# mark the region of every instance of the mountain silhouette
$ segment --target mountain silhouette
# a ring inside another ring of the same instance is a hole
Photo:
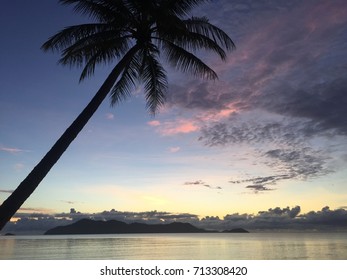
[[[51,229],[45,232],[45,235],[73,234],[115,234],[138,233],[195,233],[210,232],[203,229],[198,228],[188,223],[175,222],[167,224],[153,224],[135,223],[127,224],[127,223],[115,220],[103,221],[98,221],[87,219],[82,219],[72,224],[64,226],[59,226]]]

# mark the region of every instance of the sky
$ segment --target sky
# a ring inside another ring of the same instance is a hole
[[[236,50],[229,53],[225,63],[213,55],[201,53],[202,59],[215,70],[219,77],[217,81],[206,81],[177,72],[168,66],[169,88],[165,104],[154,118],[147,112],[140,84],[131,98],[113,108],[107,99],[67,151],[16,215],[23,225],[29,223],[31,227],[51,226],[60,217],[71,219],[85,217],[156,221],[187,220],[214,228],[225,226],[245,226],[249,228],[270,228],[276,225],[280,228],[303,228],[339,226],[345,229],[347,224],[347,35],[347,3],[343,0],[322,1],[253,0],[216,0],[192,10],[192,15],[208,17],[212,23],[223,29],[235,42]],[[59,53],[43,53],[39,47],[51,36],[66,26],[88,22],[88,19],[74,13],[71,7],[62,6],[53,0],[20,1],[16,0],[3,3],[0,13],[0,203],[5,200],[38,162],[90,100],[108,74],[109,66],[99,67],[91,79],[78,83],[81,69],[65,67],[57,64]],[[28,218],[35,217],[36,225]]]

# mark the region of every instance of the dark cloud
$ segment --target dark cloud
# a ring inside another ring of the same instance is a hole
[[[215,90],[211,91],[209,83],[194,80],[185,86],[173,85],[170,86],[170,92],[167,99],[167,104],[170,106],[177,106],[186,109],[209,110],[219,110],[226,109],[226,104],[232,99],[230,95],[221,93]]]
[[[300,212],[301,210],[300,206],[295,206],[294,208],[290,209],[289,207],[283,208],[277,207],[268,209],[268,211],[262,211],[258,212],[258,215],[262,217],[274,217],[283,216],[288,217],[292,219],[296,217]]]
[[[274,191],[277,189],[268,187],[265,185],[275,185],[279,182],[283,180],[292,179],[296,177],[294,175],[284,174],[280,174],[278,175],[259,177],[255,177],[247,179],[239,180],[230,180],[229,183],[235,184],[252,183],[252,185],[248,185],[244,188],[249,189],[255,194],[257,194],[269,191]]]
[[[0,193],[9,193],[9,194],[13,193],[13,190],[0,190]]]
[[[276,1],[260,0],[255,1],[253,0],[241,0],[231,1],[225,0],[223,1],[211,1],[211,3],[204,5],[200,8],[202,10],[197,9],[197,14],[202,14],[208,11],[208,15],[214,23],[228,30],[236,42],[243,36],[249,32],[248,25],[257,20],[258,17],[266,17],[273,16],[273,12],[287,12],[300,1],[298,0],[291,1],[281,0]]]
[[[329,156],[324,154],[324,152],[320,151],[316,151],[311,148],[305,147],[304,148],[294,149],[295,148],[287,149],[276,149],[267,151],[264,156],[272,160],[266,164],[282,172],[286,171],[287,175],[286,179],[290,178],[297,179],[304,179],[313,178],[325,175],[331,172],[333,172],[326,167],[326,163],[329,157]]]
[[[223,188],[219,186],[213,186],[209,184],[208,184],[201,180],[196,180],[198,181],[193,181],[185,182],[184,185],[190,185],[201,186],[212,189],[217,189],[219,190]]]
[[[205,184],[204,187],[208,187],[207,188],[220,190],[223,188],[219,186],[212,186],[208,184]]]
[[[228,65],[216,65],[222,80],[215,84],[199,83],[195,81],[172,95],[171,103],[186,109],[212,111],[221,110],[230,106],[236,109],[240,118],[231,117],[213,123],[206,122],[199,139],[209,146],[244,143],[252,144],[261,142],[284,143],[295,145],[313,137],[322,137],[331,138],[338,135],[347,136],[347,115],[345,111],[347,104],[347,78],[345,74],[347,69],[347,42],[344,35],[347,31],[347,10],[342,0],[332,1],[221,1],[212,4],[220,6],[216,9],[211,9],[212,15],[214,10],[225,13],[224,17],[219,16],[219,24],[232,35],[236,36],[237,50],[231,54]],[[276,115],[278,119],[271,121],[264,118],[266,114]],[[253,118],[241,118],[248,112],[254,112]]]
[[[109,211],[105,210],[104,212],[89,214],[91,213],[82,213],[73,208],[71,208],[69,213],[64,213],[56,214],[55,217],[75,220],[85,218],[89,218],[99,220],[109,220],[113,219],[121,221],[130,222],[141,222],[145,221],[148,223],[157,223],[171,221],[188,221],[197,219],[197,215],[186,213],[182,213],[178,214],[174,213],[159,211],[134,212],[128,211],[118,211],[114,209]]]
[[[255,193],[257,194],[261,192],[267,191],[271,191],[276,190],[271,188],[266,187],[263,185],[249,185],[244,188],[250,189]]]
[[[316,211],[312,211],[302,216],[304,217],[301,218],[304,218],[306,224],[318,227],[321,225],[333,227],[347,226],[347,211],[344,209],[330,210],[329,206],[325,206],[321,211],[314,212]]]
[[[249,144],[264,143],[286,144],[287,145],[296,146],[303,141],[303,137],[298,132],[305,124],[299,122],[289,123],[285,120],[279,121],[265,121],[261,122],[253,120],[242,121],[240,117],[233,115],[229,120],[222,122],[214,123],[210,125],[206,126],[201,129],[201,137],[198,139],[208,146],[217,146],[231,144],[236,144],[245,143]]]
[[[62,200],[60,201],[68,204],[76,204],[77,202],[76,201]]]
[[[275,182],[282,180],[288,179],[292,178],[288,175],[283,174],[281,175],[277,175],[261,177],[256,177],[248,179],[240,180],[232,180],[228,182],[235,184],[236,184],[252,182],[254,184],[259,184],[266,185],[268,184],[273,185],[277,183]]]
[[[320,211],[312,211],[308,213],[301,214],[301,206],[296,206],[291,208],[289,207],[283,208],[279,207],[271,208],[266,211],[260,211],[256,214],[243,214],[235,213],[226,215],[222,220],[218,217],[206,217],[200,220],[200,224],[207,228],[220,230],[241,227],[252,231],[276,231],[280,230],[287,231],[329,231],[329,232],[337,230],[346,231],[347,229],[347,211],[343,209],[330,210],[330,207],[325,207]]]
[[[185,182],[184,185],[204,185],[205,183],[201,180],[196,180],[198,181],[193,181]]]
[[[251,182],[255,185],[274,184],[279,181],[288,179],[303,180],[319,177],[327,174],[333,172],[335,167],[331,164],[332,156],[328,145],[323,146],[311,147],[311,140],[313,139],[301,131],[305,131],[306,122],[298,122],[288,123],[285,121],[281,122],[273,121],[266,122],[261,124],[255,121],[243,122],[238,121],[238,117],[233,116],[229,124],[225,122],[216,123],[209,127],[202,128],[199,140],[208,146],[221,146],[242,144],[246,144],[256,148],[254,152],[257,156],[257,164],[263,164],[272,168],[275,175],[260,177],[255,177],[251,179],[241,180],[243,182]],[[268,149],[269,145],[271,145],[272,149]]]
[[[51,212],[53,211],[51,209],[43,208],[24,207],[22,207],[18,210],[23,211],[26,213],[32,213],[29,215],[40,215],[40,213],[44,213]],[[26,215],[25,213],[24,215]]]
[[[347,105],[347,77],[340,77],[333,80],[321,82],[314,85],[310,88],[302,86],[300,89],[294,89],[285,84],[275,86],[272,92],[268,92],[266,97],[262,99],[262,106],[269,111],[296,118],[300,117],[306,120],[306,125],[299,131],[306,136],[312,136],[326,134],[330,135],[332,134],[347,135],[347,116],[345,112]],[[344,71],[344,73],[347,69],[347,63]],[[280,96],[278,92],[282,93]]]

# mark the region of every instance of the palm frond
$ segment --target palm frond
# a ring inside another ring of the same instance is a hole
[[[75,4],[74,8],[75,12],[88,16],[102,22],[109,22],[113,19],[117,17],[122,17],[126,18],[130,14],[126,8],[123,4],[124,1],[120,0],[63,0],[58,1],[64,5],[68,5]]]
[[[152,52],[147,52],[144,57],[145,57],[143,69],[141,73],[141,79],[144,84],[145,93],[147,104],[147,109],[153,114],[155,114],[157,110],[160,106],[164,104],[165,100],[165,94],[167,90],[168,85],[166,73],[164,69],[157,58],[156,54]]]
[[[84,38],[89,38],[94,35],[110,30],[109,24],[101,23],[92,23],[90,24],[84,24],[73,26],[67,27],[52,36],[42,45],[41,49],[45,51],[52,50],[54,51],[57,50],[59,51],[68,47],[75,43],[75,42]]]
[[[167,1],[162,1],[161,6],[162,4],[162,10],[164,10],[168,11],[168,12],[178,16],[187,16],[188,14],[193,8],[206,2],[208,2],[211,0],[169,0]]]
[[[85,64],[80,76],[80,82],[85,79],[85,78],[93,75],[95,70],[96,65],[101,64],[108,64],[113,62],[117,57],[118,59],[118,55],[113,49],[110,49],[106,50],[98,50],[95,54],[91,55],[88,55],[88,59],[86,59],[86,56],[82,57],[80,56],[83,56],[79,54],[67,57],[65,62],[63,63],[69,64],[71,65],[80,63],[80,65]],[[81,63],[80,61],[86,61],[85,63]]]
[[[119,37],[112,38],[111,36],[104,38],[102,36],[97,40],[91,40],[88,37],[86,40],[82,39],[64,50],[63,49],[61,60],[60,58],[59,62],[64,65],[72,65],[81,66],[81,64],[85,63],[99,54],[98,57],[103,58],[98,63],[102,62],[106,63],[111,62],[116,58],[120,58],[129,48],[130,44],[128,36],[117,38]]]
[[[173,36],[172,35],[166,36],[161,36],[159,37],[164,38],[170,41],[176,45],[190,51],[196,51],[204,49],[204,50],[211,51],[217,54],[222,60],[226,60],[226,53],[222,47],[214,40],[204,35],[198,34],[199,33],[187,32],[181,32],[181,34],[177,34]]]
[[[137,82],[139,78],[140,58],[138,55],[134,55],[129,62],[125,66],[120,78],[114,86],[111,92],[111,105],[113,106],[119,103],[124,100],[129,96],[131,95],[137,84]]]
[[[189,52],[183,48],[174,44],[170,42],[163,42],[163,50],[165,53],[169,62],[177,69],[183,72],[188,72],[198,77],[214,80],[218,78],[217,74],[207,65],[203,61],[193,54]]]
[[[94,73],[95,65],[102,63],[110,63],[116,59],[121,58],[124,53],[128,50],[130,45],[129,36],[120,37],[123,31],[114,30],[105,24],[85,24],[81,25],[69,27],[58,33],[49,39],[42,47],[43,50],[55,49],[62,50],[59,62],[60,64],[80,67],[85,65],[80,78],[80,81]]]
[[[216,43],[226,48],[226,50],[233,50],[235,47],[235,45],[231,38],[222,30],[216,26],[210,23],[208,19],[205,17],[192,17],[192,18],[185,20],[184,21],[188,30],[194,33],[197,33],[213,39]]]

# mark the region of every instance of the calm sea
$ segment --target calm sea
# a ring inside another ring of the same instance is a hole
[[[179,260],[195,260],[199,259],[214,260],[281,260],[285,259],[318,260],[336,260],[340,259],[347,260],[347,233],[253,233],[247,234],[201,233],[199,234],[140,234],[108,235],[74,235],[52,236],[0,236],[0,259],[15,260],[35,259],[40,260],[50,260],[115,259],[132,260],[136,259]]]

